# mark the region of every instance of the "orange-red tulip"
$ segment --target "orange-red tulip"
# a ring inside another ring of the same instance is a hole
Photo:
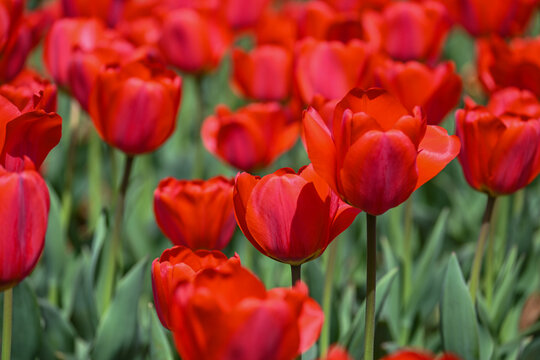
[[[233,50],[233,79],[234,83],[241,94],[249,98],[264,101],[275,101],[284,100],[289,97],[292,87],[292,81],[293,59],[292,52],[280,46],[270,45],[263,45],[257,47],[249,53],[239,49]]]
[[[459,140],[454,136],[449,136],[445,129],[432,125],[427,125],[426,119],[418,107],[410,114],[399,101],[381,89],[370,89],[366,91],[354,88],[336,105],[332,120],[325,122],[315,109],[311,108],[305,112],[303,121],[307,151],[315,170],[346,202],[372,215],[379,215],[405,201],[416,189],[439,173],[459,153]]]
[[[308,296],[307,287],[300,281],[292,288],[278,288],[267,291],[259,279],[246,269],[238,265],[231,265],[218,268],[204,270],[196,274],[193,281],[185,281],[178,284],[175,294],[172,309],[172,326],[176,347],[183,360],[214,359],[249,360],[258,359],[291,360],[309,348],[319,336],[324,316],[318,304]]]
[[[23,112],[27,112],[37,109],[42,109],[48,113],[56,111],[57,101],[57,87],[49,81],[40,77],[38,74],[31,70],[26,69],[10,82],[0,86],[0,95],[7,98]]]
[[[521,34],[526,28],[532,15],[534,14],[534,9],[538,4],[538,0],[499,0],[495,1],[483,0],[438,0],[447,7],[454,21],[459,22],[472,36],[486,36],[490,35],[509,36],[513,36]]]
[[[138,154],[153,151],[163,144],[174,131],[176,123],[176,118],[180,102],[181,88],[181,78],[171,71],[166,69],[160,64],[141,61],[137,61],[118,66],[111,65],[102,70],[98,76],[90,95],[89,112],[97,131],[104,141],[128,154]]]
[[[262,178],[253,176],[247,173],[241,173],[237,176],[234,191],[234,204],[236,218],[240,228],[249,241],[263,254],[281,262],[298,265],[316,258],[321,255],[332,240],[349,226],[360,211],[342,202],[321,177],[316,174],[311,165],[299,170],[298,174],[288,168],[281,169]]]
[[[219,64],[232,39],[230,34],[226,26],[208,14],[187,8],[174,10],[168,13],[165,17],[163,23],[159,42],[159,46],[165,57],[169,63],[183,71],[195,73],[204,72],[216,68]]]
[[[308,39],[299,44],[295,72],[295,77],[301,98],[304,102],[309,104],[316,95],[321,95],[327,100],[343,98],[350,89],[363,83],[368,79],[368,68],[370,51],[362,41],[354,40],[346,44],[337,41],[325,42],[320,42]]]
[[[462,87],[462,82],[459,76],[455,71],[455,65],[451,62],[442,63],[433,68],[418,62],[413,62],[401,63],[388,61],[376,69],[376,77],[380,85],[388,91],[394,96],[398,98],[408,111],[412,112],[415,106],[421,106],[426,114],[428,124],[433,125],[439,124],[445,117],[458,103],[460,99]]]
[[[195,251],[183,246],[175,246],[175,247],[165,250],[159,258],[154,260],[152,264],[152,283],[154,302],[158,316],[163,326],[172,331],[171,315],[172,311],[174,293],[179,283],[184,282],[193,282],[196,274],[206,269],[218,269],[221,267],[227,267],[239,265],[240,261],[237,255],[229,259],[222,253],[218,251],[199,250]]]
[[[177,180],[173,178],[162,179],[154,193],[154,211],[158,225],[164,234],[176,245],[183,245],[193,249],[210,249],[221,250],[228,244],[233,234],[236,224],[234,214],[232,197],[233,191],[233,181],[220,176],[207,180]]]
[[[451,354],[446,353],[439,356],[435,356],[429,352],[416,350],[400,350],[381,359],[382,360],[460,360],[458,357]]]
[[[14,286],[28,275],[34,268],[43,250],[48,220],[49,202],[49,195],[47,185],[28,158],[23,159],[9,157],[0,167],[0,217],[0,273],[0,291]]]
[[[94,0],[90,1],[84,0],[61,0],[61,3],[64,16],[69,17],[86,17],[99,18],[109,26],[113,27],[120,20],[126,0]]]
[[[540,97],[540,37],[534,38],[516,38],[507,43],[503,40],[498,38],[493,38],[489,40],[481,40],[477,42],[478,62],[478,72],[480,80],[486,89],[491,92],[504,88],[512,86],[532,91],[538,97]]]
[[[456,111],[456,133],[462,142],[462,147],[459,158],[466,179],[474,189],[485,192],[493,196],[501,194],[512,193],[529,184],[540,173],[540,104],[532,93],[512,88],[502,90],[493,95],[487,107],[478,106],[471,101],[467,101],[465,109]]]
[[[209,117],[204,121],[201,131],[202,140],[207,150],[231,165],[241,170],[250,171],[263,168],[271,164],[275,159],[294,145],[299,135],[299,122],[291,121],[281,106],[277,103],[254,103],[233,112],[224,106],[218,107],[215,115]]]
[[[353,357],[349,355],[345,349],[338,345],[332,345],[329,350],[326,356],[320,358],[319,360],[353,360]]]

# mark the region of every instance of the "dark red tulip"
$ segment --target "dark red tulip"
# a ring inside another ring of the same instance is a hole
[[[315,170],[346,202],[372,215],[379,215],[405,201],[416,189],[439,173],[459,152],[459,140],[454,136],[449,136],[443,128],[427,124],[426,118],[417,106],[411,115],[398,100],[383,90],[374,88],[366,91],[354,88],[336,105],[332,121],[325,121],[315,109],[311,108],[304,113],[303,123],[307,150]]]
[[[152,264],[152,284],[154,300],[156,311],[163,326],[168,329],[172,330],[171,316],[173,303],[173,298],[175,290],[179,283],[186,282],[193,282],[196,274],[206,269],[216,269],[239,265],[240,261],[237,255],[229,259],[222,253],[218,251],[213,251],[199,250],[195,251],[183,246],[176,246],[164,251],[160,258],[154,260]]]
[[[201,134],[204,145],[208,151],[233,166],[241,170],[250,171],[263,168],[271,164],[275,159],[294,145],[299,135],[299,126],[298,122],[290,120],[282,107],[277,103],[254,103],[233,112],[224,106],[218,107],[215,115],[208,117],[204,122],[201,130]]]
[[[499,0],[495,1],[483,0],[438,0],[446,6],[454,21],[459,23],[473,36],[482,36],[497,35],[505,37],[519,35],[526,29],[530,19],[534,13],[534,9],[538,4],[538,0]]]
[[[462,83],[461,79],[455,71],[455,65],[451,62],[442,63],[433,68],[418,62],[413,62],[401,63],[388,61],[376,69],[376,77],[379,84],[393,95],[398,98],[408,111],[412,112],[415,106],[421,106],[426,114],[428,124],[433,125],[439,124],[445,117],[458,103],[461,97]]]
[[[247,2],[243,0],[222,0],[219,2],[220,10],[227,22],[233,29],[243,29],[254,26],[270,3],[272,0],[253,0]]]
[[[181,79],[173,72],[165,69],[161,64],[137,61],[120,66],[109,66],[100,72],[90,95],[89,112],[97,131],[104,141],[128,154],[139,154],[153,151],[163,144],[173,132],[175,128],[181,93]]]
[[[106,30],[104,24],[96,19],[78,18],[69,19],[65,18],[55,22],[51,28],[45,40],[44,46],[43,57],[44,62],[47,69],[58,85],[63,86],[68,86],[69,76],[69,68],[74,52],[78,50],[87,51],[92,51],[105,35]]]
[[[465,109],[456,111],[456,133],[462,142],[462,147],[459,158],[465,177],[470,185],[476,190],[488,193],[493,196],[512,193],[528,185],[540,172],[540,104],[532,93],[511,88],[493,94],[487,107],[478,106],[471,101],[467,101]]]
[[[300,169],[298,174],[288,168],[281,169],[262,178],[253,176],[247,173],[241,173],[237,176],[234,191],[234,204],[236,218],[240,228],[249,241],[263,254],[276,260],[293,265],[298,265],[316,258],[322,254],[331,241],[352,223],[359,211],[341,201],[321,177],[314,172],[313,167],[309,165]]]
[[[337,41],[325,42],[320,42],[309,39],[299,44],[295,69],[295,78],[300,95],[304,103],[311,103],[315,95],[322,95],[326,100],[339,99],[346,95],[349,90],[365,82],[368,78],[370,51],[363,42],[354,40],[346,44]]]
[[[176,245],[183,245],[193,249],[210,249],[221,250],[228,244],[233,234],[236,224],[234,214],[232,197],[233,189],[233,181],[220,176],[207,180],[177,180],[173,178],[162,179],[154,193],[154,211],[158,225],[164,234]]]
[[[28,158],[24,159],[9,157],[0,166],[0,214],[0,264],[0,291],[12,287],[29,275],[37,263],[43,249],[48,221],[49,201],[49,195],[47,185]]]
[[[439,3],[432,1],[424,1],[422,2],[396,2],[387,6],[382,13],[382,21],[381,28],[383,47],[386,52],[392,57],[397,60],[405,61],[412,60],[426,60],[432,62],[437,60],[442,49],[447,34],[451,25],[446,9]]]
[[[238,264],[204,270],[196,274],[193,281],[185,281],[178,284],[171,309],[172,315],[172,326],[176,347],[183,360],[216,359],[254,360],[259,359],[291,360],[309,348],[319,336],[324,316],[318,304],[308,296],[308,288],[300,281],[292,288],[278,288],[267,291],[263,283],[254,275]]]
[[[94,0],[90,1],[84,0],[61,0],[61,3],[64,16],[69,17],[80,17],[99,18],[110,27],[114,27],[121,17],[126,0]]]
[[[283,100],[289,97],[292,86],[293,57],[291,51],[279,46],[271,45],[261,45],[248,53],[240,49],[233,50],[233,79],[236,86],[243,95],[249,98],[264,101],[276,101]]]
[[[196,73],[208,71],[216,68],[219,64],[232,39],[227,27],[211,15],[188,8],[173,10],[164,17],[159,46],[168,62],[183,71]]]
[[[516,87],[529,90],[533,92],[538,98],[540,95],[540,37],[534,38],[516,38],[507,43],[503,40],[498,38],[494,38],[487,40],[479,40],[477,44],[478,60],[478,72],[480,80],[488,92],[492,92],[505,87]]]

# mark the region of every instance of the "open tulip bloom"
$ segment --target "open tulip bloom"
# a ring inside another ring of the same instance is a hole
[[[449,136],[445,129],[432,125],[427,125],[427,121],[420,108],[416,107],[411,115],[398,100],[381,89],[372,88],[366,91],[359,89],[353,89],[335,106],[333,117],[325,120],[313,107],[304,112],[303,124],[307,151],[315,170],[344,201],[366,212],[367,216],[368,251],[366,318],[365,360],[373,359],[375,295],[376,216],[381,214],[405,201],[414,191],[441,171],[459,152],[460,144],[457,136]]]

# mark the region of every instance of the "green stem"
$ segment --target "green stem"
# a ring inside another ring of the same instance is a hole
[[[500,210],[500,202],[498,202],[494,205],[493,216],[495,220],[490,223],[490,227],[488,237],[488,241],[486,259],[485,282],[486,300],[486,304],[490,307],[492,302],[493,296],[494,274],[495,274],[494,267],[495,245],[496,238],[495,237],[495,226],[496,220],[499,216]]]
[[[292,265],[291,263],[291,285],[294,287],[297,282],[301,280],[301,264],[299,265]]]
[[[375,311],[376,289],[376,216],[366,213],[367,223],[367,288],[366,311],[365,335],[364,360],[374,360],[374,346],[375,324]]]
[[[10,360],[11,350],[12,324],[12,312],[13,292],[13,288],[10,288],[4,291],[3,321],[2,338],[2,347],[1,360]]]
[[[323,312],[325,315],[325,320],[322,328],[320,340],[320,353],[322,357],[327,353],[330,341],[331,315],[332,293],[335,264],[337,254],[338,242],[336,240],[330,244],[327,260],[325,279],[323,294]]]
[[[204,178],[204,151],[205,151],[200,132],[201,132],[201,127],[204,120],[205,112],[205,99],[202,84],[203,80],[202,76],[196,76],[195,81],[196,88],[198,109],[197,110],[197,117],[194,117],[193,130],[193,139],[196,139],[196,144],[193,168],[193,178],[200,179]]]
[[[482,221],[480,232],[478,239],[470,277],[469,288],[470,294],[474,305],[476,296],[483,255],[485,244],[486,239],[489,232],[489,228],[494,206],[496,198],[488,194],[488,199]]]
[[[412,237],[413,211],[412,203],[413,204],[411,197],[405,203],[405,213],[404,226],[405,230],[404,239],[403,279],[403,304],[405,305],[405,309],[408,308],[412,285],[412,251],[411,247]]]

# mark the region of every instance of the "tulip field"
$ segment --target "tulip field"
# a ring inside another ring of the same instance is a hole
[[[540,160],[540,0],[0,0],[0,360],[176,360],[540,360]]]

